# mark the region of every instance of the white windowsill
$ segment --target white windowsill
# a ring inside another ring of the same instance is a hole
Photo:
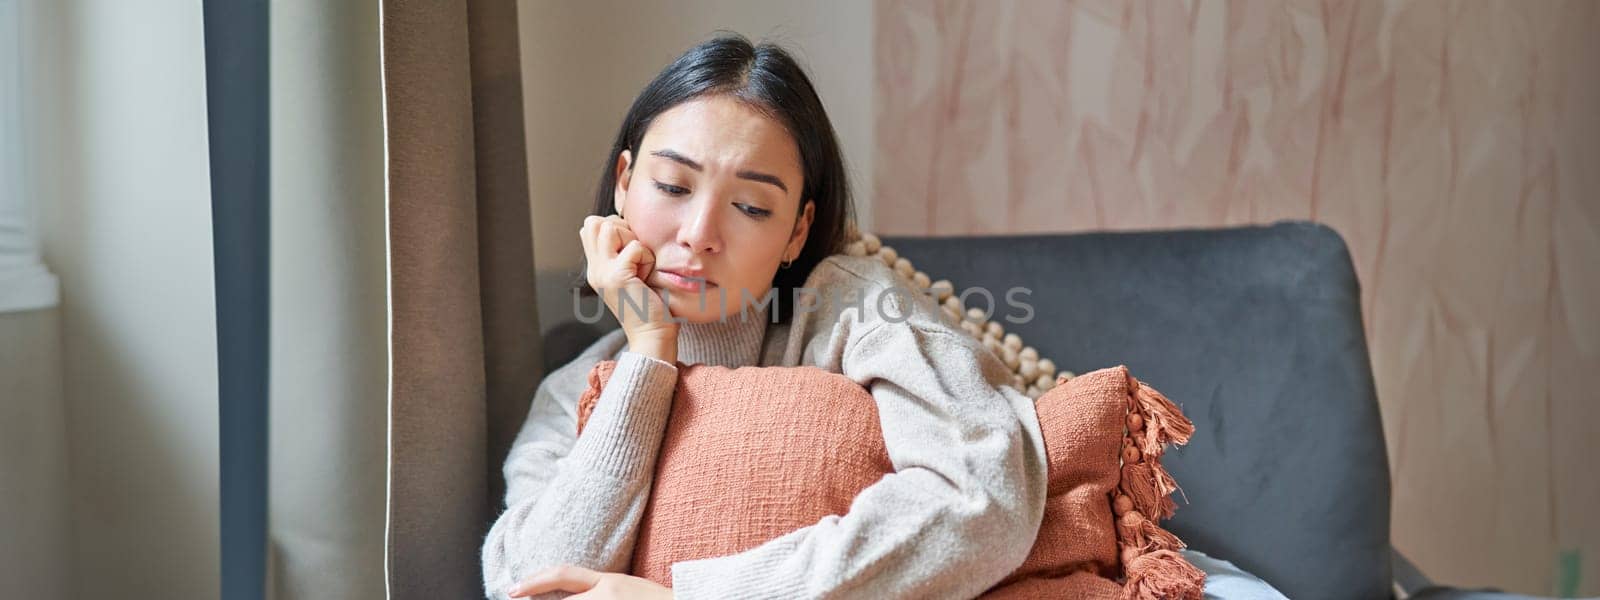
[[[59,303],[59,287],[57,278],[41,265],[36,264],[22,267],[13,267],[0,271],[0,313],[19,312],[54,307]]]

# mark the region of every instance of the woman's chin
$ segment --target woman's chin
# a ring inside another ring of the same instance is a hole
[[[697,298],[690,298],[674,299],[669,306],[672,315],[682,322],[697,324],[711,323],[723,320],[723,310],[714,297],[708,299],[703,307]],[[737,314],[730,310],[729,318],[737,318]]]
[[[703,311],[696,305],[691,307],[671,307],[671,312],[674,317],[680,320],[680,322],[692,324],[701,324],[719,321],[720,314],[715,306],[709,306]]]
[[[707,323],[712,322],[722,315],[722,307],[717,306],[717,297],[714,293],[706,297],[706,301],[702,302],[699,294],[690,293],[674,290],[674,296],[670,296],[667,306],[674,316],[691,323]]]

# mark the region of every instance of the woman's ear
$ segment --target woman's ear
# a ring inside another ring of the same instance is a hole
[[[624,149],[619,155],[616,167],[613,204],[619,216],[623,215],[624,205],[631,180],[632,165],[631,154],[630,150]]]
[[[785,260],[795,260],[803,249],[807,240],[814,215],[814,201],[807,200],[793,231],[784,253]]]

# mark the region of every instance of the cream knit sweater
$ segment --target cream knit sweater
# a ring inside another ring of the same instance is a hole
[[[1031,399],[1009,386],[1011,371],[972,336],[944,321],[936,304],[926,297],[884,292],[894,285],[909,291],[913,286],[877,258],[839,255],[824,260],[811,272],[805,287],[818,291],[816,312],[797,312],[788,324],[769,324],[769,309],[758,306],[743,323],[735,313],[726,323],[686,324],[680,330],[679,362],[734,366],[814,366],[846,376],[868,388],[878,404],[885,444],[896,471],[863,491],[845,515],[832,516],[741,553],[673,564],[674,595],[681,600],[749,598],[973,598],[1019,568],[1032,546],[1043,514],[1047,472],[1042,439]],[[487,597],[504,598],[506,589],[544,567],[566,563],[606,571],[626,571],[645,506],[677,376],[676,366],[628,351],[621,331],[612,331],[542,382],[503,469],[508,485],[505,505],[481,549]],[[619,362],[581,438],[576,435],[576,405],[592,365],[608,358]]]

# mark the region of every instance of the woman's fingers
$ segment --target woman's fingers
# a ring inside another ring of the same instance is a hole
[[[606,219],[616,231],[616,236],[624,243],[628,243],[638,239],[638,235],[634,235],[634,227],[627,226],[627,221],[622,221],[621,216],[616,216],[616,214],[612,214]]]
[[[587,262],[586,279],[632,339],[639,328],[677,332],[661,320],[671,315],[663,297],[645,283],[655,268],[656,261],[653,251],[640,240],[621,217],[613,215],[608,217],[588,216],[580,230],[580,237],[584,243]],[[629,296],[625,303],[623,295]]]
[[[622,248],[617,255],[617,260],[622,263],[633,267],[641,257],[639,256],[642,245],[636,241],[631,241],[624,244]]]
[[[604,218],[605,222],[615,229],[619,240],[619,245],[625,245],[630,241],[637,239],[637,237],[623,218],[617,215],[611,215]]]
[[[541,571],[509,590],[507,594],[511,597],[526,597],[553,591],[563,591],[573,593],[585,592],[594,587],[599,581],[601,573],[592,570],[570,565],[563,565]]]
[[[602,221],[599,226],[599,230],[597,238],[597,248],[600,252],[600,257],[606,259],[611,259],[616,257],[622,245],[619,241],[616,225],[608,221]]]
[[[647,280],[649,276],[653,271],[656,263],[653,252],[641,242],[639,242],[640,252],[640,258],[637,264],[639,267],[638,275],[641,281]]]
[[[594,253],[594,235],[599,219],[593,216],[588,216],[584,221],[579,230],[580,241],[583,247],[586,256],[592,256]]]
[[[589,254],[594,254],[594,246],[589,241],[589,225],[592,221],[588,218],[584,218],[584,224],[578,227],[578,242],[584,244],[584,256],[589,256]]]
[[[627,243],[617,257],[633,267],[634,273],[641,281],[646,279],[653,268],[654,262],[653,255],[640,241],[634,240]]]
[[[619,250],[629,242],[638,239],[624,219],[616,215],[601,217],[592,215],[585,218],[584,224],[580,229],[580,240],[583,244],[586,256],[596,256],[602,259],[614,258]]]

